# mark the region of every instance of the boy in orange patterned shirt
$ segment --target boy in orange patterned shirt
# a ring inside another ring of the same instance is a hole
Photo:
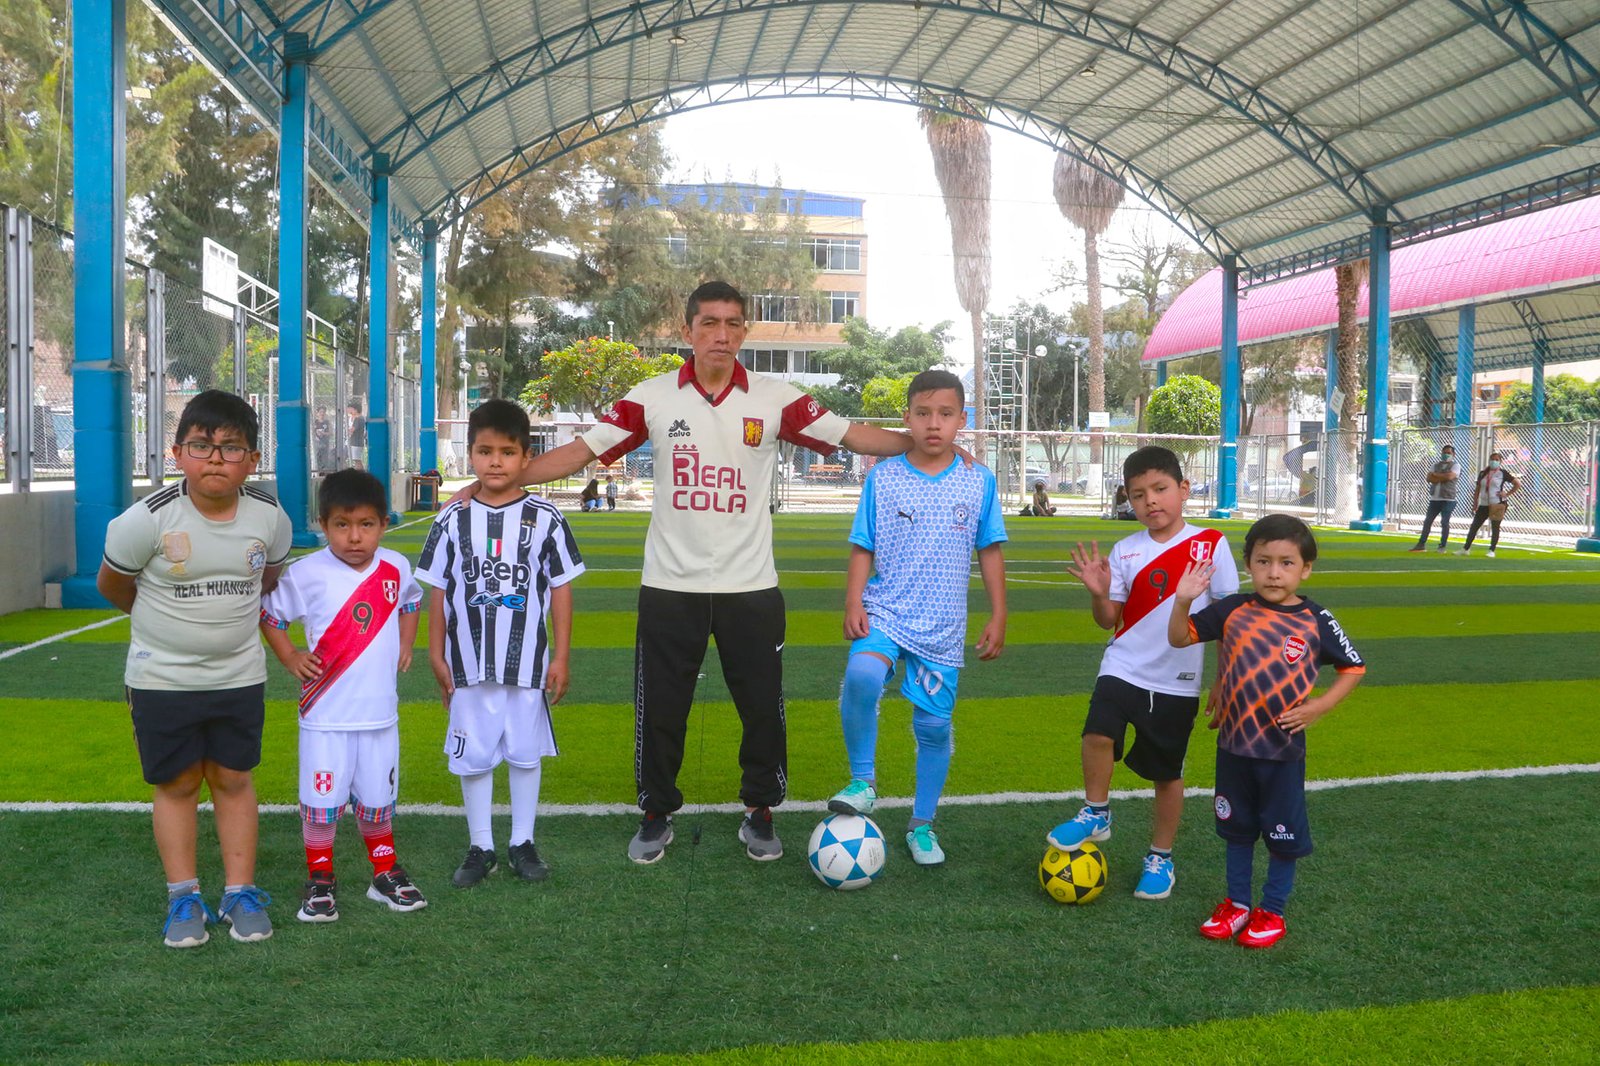
[[[1305,800],[1305,729],[1335,706],[1357,686],[1366,670],[1362,659],[1330,612],[1298,594],[1298,587],[1310,574],[1317,555],[1316,539],[1303,521],[1288,515],[1269,515],[1254,524],[1245,537],[1245,558],[1255,592],[1226,597],[1189,616],[1189,605],[1210,586],[1211,562],[1189,564],[1179,582],[1168,629],[1169,642],[1178,649],[1202,641],[1220,640],[1217,686],[1208,705],[1212,728],[1219,728],[1215,797],[1216,831],[1227,842],[1227,896],[1199,930],[1209,939],[1225,940],[1237,935],[1244,947],[1266,948],[1285,936],[1284,908],[1294,881],[1296,861],[1313,851]],[[1269,851],[1269,869],[1260,906],[1250,911],[1254,847],[1260,837]],[[1323,664],[1336,667],[1338,679],[1320,696],[1311,693]]]

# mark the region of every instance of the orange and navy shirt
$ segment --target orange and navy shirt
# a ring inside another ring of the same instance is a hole
[[[1218,747],[1237,755],[1275,761],[1298,761],[1306,758],[1305,732],[1291,734],[1276,723],[1282,713],[1310,697],[1322,665],[1333,665],[1339,673],[1365,673],[1364,661],[1332,614],[1308,598],[1293,606],[1273,605],[1253,594],[1238,594],[1221,599],[1189,617],[1189,631],[1193,641],[1220,641],[1217,687],[1220,712]]]

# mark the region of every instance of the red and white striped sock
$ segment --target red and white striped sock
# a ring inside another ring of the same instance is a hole
[[[396,860],[391,819],[387,816],[378,822],[359,821],[360,829],[375,875],[388,872],[395,866]]]
[[[316,818],[313,812],[303,809],[302,828],[308,871],[312,875],[322,874],[333,877],[333,849],[337,826],[337,815],[331,820],[324,821]]]

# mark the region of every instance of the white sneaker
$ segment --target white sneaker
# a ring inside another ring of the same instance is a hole
[[[1442,546],[1437,548],[1437,552],[1443,555],[1446,551],[1446,548]]]
[[[1496,552],[1492,549],[1486,553],[1486,557],[1491,559],[1496,557]]]
[[[1469,555],[1471,549],[1464,548],[1460,549],[1455,552],[1456,555],[1465,556]]]

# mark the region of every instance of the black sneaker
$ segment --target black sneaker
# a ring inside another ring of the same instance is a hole
[[[498,868],[497,858],[492,850],[487,851],[475,845],[470,847],[462,863],[454,873],[452,879],[454,885],[459,888],[473,887],[485,879]]]
[[[408,912],[426,908],[428,904],[424,896],[410,880],[405,870],[396,864],[388,871],[375,875],[366,895],[372,901],[385,904],[389,909],[400,912]]]
[[[541,881],[549,877],[550,867],[540,856],[537,848],[533,841],[529,840],[512,846],[508,849],[508,862],[519,878],[525,881]]]
[[[628,858],[638,864],[653,864],[661,858],[667,845],[673,841],[672,817],[654,812],[646,812],[635,835],[630,842],[628,849]]]
[[[336,883],[333,874],[319,872],[311,875],[304,887],[301,906],[296,915],[300,921],[310,923],[330,923],[338,920],[339,916],[336,905],[335,894]]]
[[[748,857],[756,861],[771,861],[781,858],[783,853],[782,845],[774,830],[770,808],[762,807],[747,813],[741,823],[738,833],[739,840],[745,844]]]

